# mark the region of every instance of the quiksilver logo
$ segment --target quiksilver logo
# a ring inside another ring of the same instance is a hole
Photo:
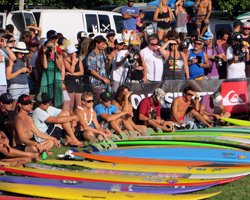
[[[223,105],[226,106],[230,106],[239,105],[246,104],[246,102],[241,98],[239,96],[234,90],[230,90],[232,91],[229,91],[223,99]]]

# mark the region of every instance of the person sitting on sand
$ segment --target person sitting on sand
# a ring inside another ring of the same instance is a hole
[[[130,116],[131,114],[127,111],[120,111],[117,107],[112,104],[111,103],[112,97],[111,99],[111,94],[107,92],[104,92],[100,94],[100,100],[101,102],[94,107],[94,111],[95,110],[97,114],[97,118],[99,122],[103,127],[104,129],[108,128],[112,128],[115,132],[119,134],[124,132],[125,131],[132,130],[132,126],[131,125],[126,119],[128,115]]]
[[[200,106],[199,97],[197,93],[193,87],[191,86],[186,86],[183,90],[183,95],[178,97],[174,98],[171,109],[172,111],[172,117],[174,122],[177,127],[183,127],[185,128],[188,124],[189,128],[194,128],[195,123],[193,121],[197,120],[204,123],[207,127],[211,127],[211,125],[201,116],[199,112]],[[194,99],[191,97],[195,97]]]
[[[0,166],[17,166],[15,167],[21,166],[24,164],[33,160],[37,160],[39,156],[39,154],[37,153],[27,152],[18,150],[18,149],[11,147],[10,147],[8,138],[4,132],[0,131]]]
[[[145,126],[148,126],[153,128],[154,129],[160,129],[163,131],[165,131],[170,132],[174,130],[173,127],[173,122],[171,121],[164,121],[161,117],[161,104],[164,100],[165,94],[164,90],[160,88],[156,88],[151,96],[146,98],[142,99],[139,105],[139,120],[141,120]]]
[[[140,133],[141,135],[145,135],[146,130],[147,132],[147,127],[143,125],[139,125],[135,124],[132,118],[133,116],[133,110],[131,100],[131,96],[132,92],[129,87],[125,85],[120,85],[122,86],[119,86],[114,96],[114,99],[112,100],[112,104],[116,106],[119,110],[131,113],[131,115],[129,116],[127,116],[126,120],[129,121],[132,126],[133,129],[128,131],[136,131]]]
[[[51,100],[50,96],[46,93],[39,93],[36,98],[37,104],[38,102],[38,107],[34,110],[33,115],[33,119],[37,128],[42,132],[47,134],[46,135],[52,136],[55,139],[60,140],[65,136],[66,140],[65,144],[71,146],[82,147],[83,145],[76,137],[74,133],[73,124],[78,122],[78,117],[75,115],[70,116],[69,112],[67,111],[56,108],[50,105],[51,104]],[[41,137],[37,136],[35,136],[36,141],[43,141]]]
[[[30,96],[28,95],[22,94],[24,95],[19,96],[17,103],[17,114],[14,121],[16,133],[15,136],[16,148],[23,151],[32,152],[36,152],[41,153],[45,151],[48,153],[51,148],[55,146],[60,148],[60,142],[55,138],[51,137],[44,133],[39,130],[38,129],[35,124],[32,118],[29,114],[32,110],[32,102]],[[36,136],[43,139],[42,141],[38,142],[34,141],[34,136]]]
[[[16,115],[16,112],[12,109],[14,100],[11,95],[12,94],[7,93],[3,93],[0,97],[0,131],[3,131],[6,135],[8,138],[10,142],[10,146],[14,146],[16,144],[13,144],[14,126],[13,122]]]
[[[112,136],[112,133],[107,129],[103,129],[101,125],[99,123],[97,119],[97,115],[95,111],[93,109],[93,102],[94,104],[93,94],[90,92],[84,92],[81,97],[81,101],[82,105],[77,107],[76,112],[76,114],[79,118],[79,122],[81,126],[83,129],[83,136],[86,140],[94,143],[102,140]]]
[[[211,95],[206,95],[202,97],[200,109],[200,113],[201,115],[209,124],[214,123],[222,123],[219,121],[221,118],[222,117],[229,117],[232,115],[228,112],[226,112],[225,108],[222,103],[222,97],[220,92],[216,92]]]

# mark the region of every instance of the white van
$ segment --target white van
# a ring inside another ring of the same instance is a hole
[[[20,36],[20,34],[27,28],[25,27],[35,23],[36,25],[36,21],[32,12],[23,10],[24,11],[13,11],[7,14],[5,13],[1,13],[0,16],[0,28],[1,28],[5,29],[5,26],[8,24],[12,24],[14,27],[14,38],[15,36],[16,40],[19,40]]]
[[[106,36],[106,32],[110,29],[112,29],[117,33],[118,37],[121,36],[123,24],[122,25],[123,20],[121,14],[115,12],[92,10],[58,9],[33,9],[29,11],[31,11],[34,15],[38,26],[42,28],[42,37],[45,38],[48,30],[54,30],[63,34],[66,38],[71,40],[73,44],[77,43],[77,39],[76,36],[79,31],[85,31],[89,34],[101,35]]]

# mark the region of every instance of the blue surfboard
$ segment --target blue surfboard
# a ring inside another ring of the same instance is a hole
[[[181,147],[151,147],[153,148],[147,147],[135,147],[136,148],[110,150],[99,152],[94,152],[94,154],[104,155],[111,156],[128,157],[135,158],[148,158],[152,159],[171,160],[177,160],[198,161],[220,162],[229,163],[227,162],[240,163],[250,163],[250,152],[238,150],[210,148],[203,148]]]

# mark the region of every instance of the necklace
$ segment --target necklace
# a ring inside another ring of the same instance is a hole
[[[93,110],[91,107],[91,113],[89,123],[87,120],[87,115],[88,114],[84,113],[84,119],[88,126],[89,125],[92,123],[93,117]]]

